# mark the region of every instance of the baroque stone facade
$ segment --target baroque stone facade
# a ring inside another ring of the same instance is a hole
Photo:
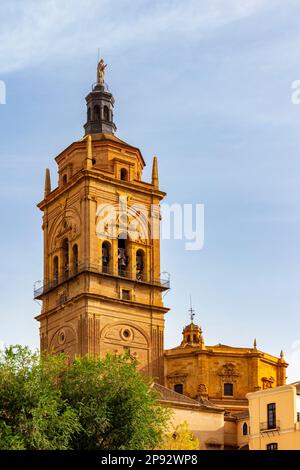
[[[248,409],[247,393],[269,387],[284,385],[286,381],[286,363],[282,352],[278,358],[258,350],[255,341],[253,347],[249,348],[233,347],[221,344],[211,346],[205,345],[201,328],[193,323],[186,326],[183,332],[183,340],[180,346],[165,351],[165,362],[166,386],[179,390],[186,395],[194,399],[205,396],[213,403],[221,406],[233,413]]]

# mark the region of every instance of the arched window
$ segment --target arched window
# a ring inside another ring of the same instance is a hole
[[[136,276],[137,280],[143,280],[144,274],[144,251],[142,250],[138,250],[136,254]]]
[[[118,238],[118,272],[120,276],[124,277],[128,277],[127,267],[129,262],[129,259],[127,255],[127,234],[125,233],[121,233]]]
[[[189,335],[187,335],[187,342],[190,343],[191,341],[191,336]]]
[[[67,183],[67,176],[65,173],[63,176],[63,185],[65,186]]]
[[[99,121],[100,119],[100,109],[99,105],[95,105],[94,107],[93,114],[93,120],[95,121]]]
[[[63,270],[64,278],[66,278],[68,277],[69,269],[69,246],[68,239],[65,239],[63,242],[62,248],[63,252]]]
[[[246,422],[244,423],[243,424],[243,436],[249,435],[248,434],[248,426]]]
[[[110,252],[110,244],[107,242],[103,242],[102,247],[102,272],[107,273],[109,272]]]
[[[53,281],[54,285],[57,285],[58,283],[59,273],[59,269],[58,258],[56,255],[53,259]]]
[[[224,396],[233,396],[233,383],[224,383]]]
[[[109,121],[110,121],[109,116],[109,110],[108,106],[105,105],[103,109],[103,116],[104,120]]]
[[[87,112],[87,121],[89,122],[91,119],[91,109],[92,108],[88,107]]]
[[[120,172],[120,179],[124,181],[128,181],[128,173],[127,169],[123,168],[122,168]]]
[[[78,272],[78,247],[76,243],[73,247],[73,274],[77,274]]]

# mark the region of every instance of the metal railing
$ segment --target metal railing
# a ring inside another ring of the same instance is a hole
[[[275,420],[277,421],[272,423],[266,422],[261,422],[260,425],[260,431],[263,432],[269,432],[276,431],[280,430],[280,422],[279,420]]]
[[[168,273],[162,273],[166,275],[156,279],[148,277],[145,273],[134,273],[130,271],[119,268],[115,271],[108,266],[98,267],[100,266],[88,263],[82,263],[72,269],[67,268],[57,274],[54,279],[43,284],[41,281],[37,281],[34,286],[34,297],[35,299],[48,292],[54,288],[73,278],[79,274],[85,272],[89,272],[93,274],[104,275],[110,277],[116,277],[130,280],[135,282],[153,285],[160,287],[165,290],[170,289],[170,279]]]

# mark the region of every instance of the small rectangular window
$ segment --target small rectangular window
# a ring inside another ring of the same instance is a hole
[[[267,445],[266,448],[268,450],[278,450],[278,444],[276,443],[271,443]]]
[[[122,289],[122,300],[130,300],[130,290],[128,290]]]
[[[233,384],[231,383],[224,383],[224,396],[233,396]]]
[[[183,384],[175,384],[174,386],[174,390],[176,393],[183,394]]]

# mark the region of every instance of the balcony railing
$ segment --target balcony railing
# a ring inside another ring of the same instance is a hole
[[[280,422],[279,420],[275,420],[277,421],[273,423],[263,422],[260,423],[260,432],[266,432],[279,431],[280,429]]]
[[[51,281],[43,284],[39,281],[35,282],[34,293],[34,298],[36,299],[48,292],[57,286],[62,284],[67,281],[70,280],[79,274],[85,272],[89,272],[93,274],[104,275],[110,277],[116,277],[130,280],[136,282],[160,287],[164,290],[168,290],[170,287],[170,279],[167,273],[157,279],[151,278],[142,273],[133,273],[127,270],[119,269],[115,272],[107,266],[100,267],[97,265],[86,263],[82,263],[72,269],[66,268],[61,272]]]

